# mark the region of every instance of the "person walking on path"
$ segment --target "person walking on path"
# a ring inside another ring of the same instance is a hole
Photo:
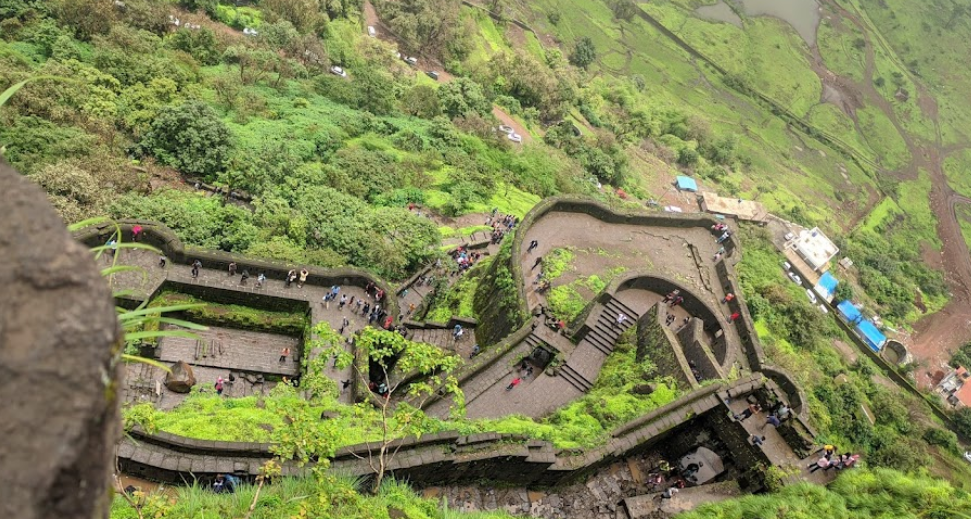
[[[291,269],[287,274],[285,281],[285,287],[289,289],[291,285],[294,280],[295,280],[297,276],[295,270]]]
[[[261,272],[258,274],[256,287],[258,288],[262,288],[263,287],[266,280],[266,278],[265,273]]]
[[[731,323],[735,322],[736,320],[740,318],[740,312],[733,312],[728,319],[728,322]]]
[[[457,340],[461,335],[463,331],[463,326],[462,328],[461,324],[456,324],[454,328],[453,329],[453,338]]]
[[[731,302],[735,297],[736,296],[732,293],[730,292],[726,294],[726,296],[720,301],[724,304]]]
[[[777,429],[781,424],[779,418],[774,415],[770,415],[767,419],[766,423],[761,426],[759,430],[764,430],[765,426],[771,425]]]
[[[752,435],[750,439],[750,441],[753,446],[757,446],[761,447],[766,439],[766,437],[764,436]]]
[[[342,385],[341,390],[341,394],[343,394],[347,390],[351,383],[351,380],[342,380],[341,383]]]
[[[307,279],[309,272],[306,268],[302,268],[304,269],[301,269],[299,277],[298,288],[302,288]]]
[[[241,276],[240,285],[245,285],[250,276],[248,270],[249,269],[244,269]]]
[[[542,263],[542,256],[538,256],[533,265],[531,269],[532,270],[534,269]]]
[[[228,275],[231,277],[235,275],[237,271],[237,266],[236,262],[230,262],[228,266]]]
[[[527,250],[527,254],[532,252],[532,251],[538,247],[538,241],[534,239],[530,243]]]
[[[737,421],[741,422],[747,419],[753,415],[761,411],[761,407],[757,404],[749,404],[748,408],[744,410],[739,414],[733,415],[733,418]]]
[[[191,274],[193,279],[197,279],[199,275],[200,270],[202,266],[201,261],[197,260],[195,260],[192,265],[192,267]]]
[[[616,319],[616,326],[621,328],[627,319],[626,315],[622,313],[618,313]]]
[[[663,491],[660,495],[658,503],[659,503],[659,509],[663,507],[664,500],[668,499],[672,499],[680,490],[677,486],[671,486]]]
[[[279,361],[281,363],[285,363],[287,359],[287,358],[290,354],[290,348],[285,346],[281,352],[281,353]]]
[[[515,377],[506,388],[506,391],[509,391],[513,389],[517,386],[523,381],[520,377]]]
[[[727,240],[730,236],[731,235],[730,231],[725,231],[718,239],[717,237],[716,243],[720,244]]]
[[[137,242],[140,241],[141,234],[143,229],[141,225],[134,225],[131,230],[132,234],[132,238],[133,242]]]
[[[343,334],[345,330],[349,325],[349,320],[345,317],[343,317],[341,326],[339,330],[339,334]]]
[[[347,296],[346,294],[342,294],[339,301],[339,311],[343,311],[344,308],[347,303]]]
[[[164,269],[166,267],[167,259],[165,255],[160,253],[159,258],[159,267]]]
[[[224,381],[222,377],[218,377],[216,382],[215,383],[214,387],[216,391],[217,395],[222,395],[224,388]]]

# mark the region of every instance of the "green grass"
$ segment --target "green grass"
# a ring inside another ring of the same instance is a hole
[[[317,477],[298,477],[276,478],[261,490],[259,499],[251,515],[247,512],[256,492],[256,486],[243,482],[234,494],[215,494],[209,488],[199,485],[176,488],[174,496],[162,494],[148,498],[148,504],[143,510],[145,518],[162,519],[216,519],[248,517],[252,519],[279,519],[289,517],[308,517],[357,519],[513,519],[507,513],[498,511],[469,513],[451,509],[448,503],[440,503],[433,499],[423,498],[405,483],[388,479],[374,496],[362,491],[356,478],[325,473]],[[115,496],[111,504],[110,519],[135,519],[139,517],[135,510],[119,496]]]
[[[924,474],[910,475],[890,470],[851,469],[844,472],[827,487],[803,483],[787,487],[776,493],[744,497],[713,504],[705,504],[693,511],[677,515],[678,519],[766,519],[782,517],[803,518],[826,517],[844,519],[894,518],[901,519],[971,517],[971,497],[944,480],[932,478]]]
[[[854,24],[847,20],[843,21],[831,16],[822,16],[817,34],[817,44],[827,68],[834,73],[847,77],[859,82],[864,80],[866,60],[865,49],[861,47],[860,42],[865,42],[864,35]]]
[[[882,166],[892,170],[904,167],[912,157],[905,142],[884,113],[873,107],[865,107],[857,111],[860,127],[863,132],[863,136],[870,147],[876,154]]]
[[[546,280],[552,281],[558,278],[569,270],[572,270],[572,263],[575,259],[576,255],[570,248],[556,248],[544,255],[542,259],[542,271]]]

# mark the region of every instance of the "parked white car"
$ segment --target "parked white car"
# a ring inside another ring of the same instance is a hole
[[[967,451],[964,453],[964,457],[967,461],[971,462],[971,452]]]
[[[402,59],[411,66],[416,66],[418,63],[418,59],[414,57],[407,56]]]
[[[347,72],[341,67],[337,66],[333,66],[330,68],[330,72],[335,75],[345,78],[347,77]]]
[[[815,305],[819,302],[816,296],[811,289],[806,289],[806,294],[811,304]]]
[[[508,135],[515,133],[515,131],[512,127],[505,125],[499,125],[498,127],[499,131],[504,133]]]
[[[818,306],[818,307],[822,313],[827,314],[829,313],[829,311],[825,303],[820,303]]]
[[[507,138],[513,142],[518,143],[522,143],[523,140],[522,136],[516,133],[511,133],[507,135]]]
[[[787,272],[787,276],[795,283],[799,285],[802,285],[802,280],[800,276],[792,272]]]
[[[367,29],[368,35],[371,37],[376,37],[376,31],[375,27],[371,26],[368,26]]]

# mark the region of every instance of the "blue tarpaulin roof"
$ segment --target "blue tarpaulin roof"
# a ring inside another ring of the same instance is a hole
[[[879,352],[887,341],[887,339],[877,328],[874,324],[867,320],[863,320],[857,327],[857,330],[863,338],[866,343],[876,352]]]
[[[843,315],[848,322],[855,324],[857,321],[862,319],[862,315],[859,311],[850,301],[846,300],[839,303],[837,306],[838,311]]]
[[[838,280],[828,272],[826,272],[821,277],[818,283],[814,288],[817,293],[818,294],[828,300],[831,300],[838,284]]]
[[[677,176],[676,180],[677,182],[677,187],[679,190],[690,191],[698,191],[698,187],[695,180],[689,177],[685,176]]]

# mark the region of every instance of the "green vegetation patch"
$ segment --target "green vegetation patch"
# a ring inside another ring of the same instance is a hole
[[[358,479],[350,477],[336,476],[327,472],[310,477],[292,477],[274,478],[273,483],[260,489],[259,498],[254,509],[249,509],[256,496],[257,485],[242,483],[232,495],[214,493],[211,489],[198,483],[185,487],[176,487],[174,495],[158,494],[148,496],[141,516],[120,496],[115,496],[110,509],[110,519],[138,519],[142,517],[157,519],[217,519],[228,518],[273,519],[304,517],[355,519],[514,519],[506,512],[461,512],[442,505],[435,499],[423,498],[405,483],[388,479],[375,494],[361,492]]]
[[[251,307],[239,305],[228,305],[210,302],[186,294],[174,292],[164,292],[151,302],[149,306],[166,306],[180,304],[201,304],[201,306],[184,311],[187,320],[196,323],[274,333],[279,333],[292,336],[302,336],[309,321],[307,316],[298,313],[262,310]]]
[[[786,487],[776,493],[738,498],[714,504],[706,504],[693,511],[678,515],[678,519],[740,519],[790,517],[827,517],[845,519],[868,519],[876,517],[892,517],[896,519],[939,518],[955,518],[971,516],[971,497],[965,492],[957,489],[947,482],[920,474],[914,475],[886,469],[854,469],[846,471],[826,487],[803,483]]]

